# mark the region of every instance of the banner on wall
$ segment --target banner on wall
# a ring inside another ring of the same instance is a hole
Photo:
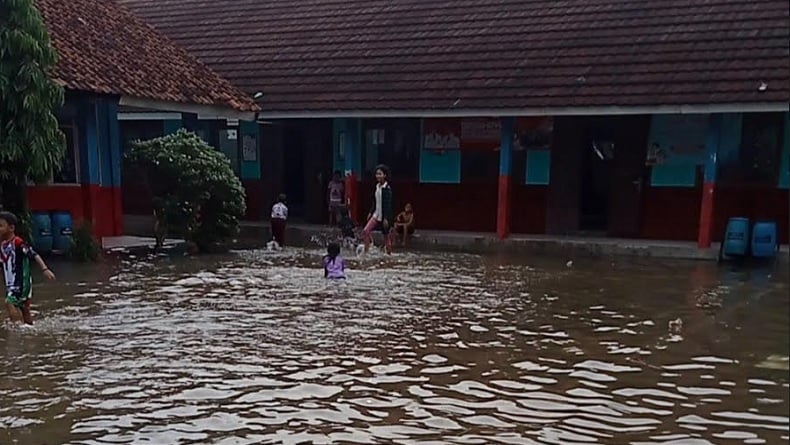
[[[460,134],[460,126],[458,121],[453,119],[425,119],[423,123],[423,148],[429,151],[442,152],[461,149]]]
[[[646,160],[646,165],[687,164],[704,164],[705,146],[709,115],[655,115],[652,120],[649,143]]]
[[[500,148],[501,122],[499,118],[443,118],[439,119],[425,119],[423,123],[423,146],[425,150],[442,152],[453,150],[463,150],[495,151]],[[553,119],[549,117],[526,117],[516,119],[514,133],[514,150],[547,150],[551,147],[553,128]]]
[[[516,120],[516,126],[517,146],[524,150],[550,150],[552,144],[553,132],[553,118],[549,117],[527,117]]]

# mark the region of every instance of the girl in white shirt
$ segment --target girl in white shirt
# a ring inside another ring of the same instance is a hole
[[[380,230],[384,236],[385,240],[385,250],[387,254],[391,254],[392,250],[392,241],[390,235],[390,231],[392,220],[392,191],[388,183],[389,169],[386,165],[379,165],[376,169],[375,173],[376,183],[376,189],[374,193],[373,206],[368,216],[367,223],[363,231],[365,253],[368,252],[372,237],[371,234],[373,230]]]

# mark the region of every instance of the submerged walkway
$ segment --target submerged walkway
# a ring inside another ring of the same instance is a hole
[[[536,254],[569,257],[607,257],[622,256],[715,261],[718,255],[719,244],[715,244],[709,249],[699,249],[695,242],[612,238],[514,234],[506,240],[498,240],[494,233],[427,230],[419,230],[409,242],[408,248],[420,250],[437,250],[473,253],[485,253],[502,252],[522,254]],[[317,240],[323,240],[336,236],[338,231],[327,226],[293,223],[287,229],[287,239],[290,245],[308,245]],[[268,222],[258,222],[244,221],[241,226],[240,243],[245,246],[255,247],[264,245],[270,238]],[[125,220],[126,232],[131,235],[150,236],[152,224],[150,217],[126,215]],[[783,245],[779,256],[782,261],[788,261],[788,247]]]

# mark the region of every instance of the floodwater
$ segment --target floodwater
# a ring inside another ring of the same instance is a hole
[[[297,250],[278,254],[256,251],[201,258],[123,258],[92,266],[59,265],[59,283],[36,283],[34,302],[38,318],[35,328],[1,327],[0,444],[261,444],[266,443],[535,444],[788,444],[788,277],[784,265],[739,271],[711,264],[643,262],[632,260],[578,262],[429,253],[350,259],[349,281],[341,283],[326,282],[317,266],[320,250]]]

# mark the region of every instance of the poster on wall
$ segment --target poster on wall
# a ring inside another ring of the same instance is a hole
[[[257,162],[257,157],[256,140],[254,136],[248,135],[244,135],[242,142],[242,158],[244,162]]]
[[[517,119],[515,131],[516,135],[516,145],[514,148],[518,150],[550,150],[553,136],[553,117],[526,117]]]
[[[460,122],[455,119],[425,119],[423,125],[423,149],[429,151],[440,153],[448,151],[456,151],[461,149],[460,128]]]
[[[496,151],[500,149],[501,127],[501,122],[499,118],[466,118],[456,119],[448,118],[446,119],[425,119],[423,125],[423,146],[425,150],[434,151],[460,150],[465,151],[477,150],[482,151]],[[549,117],[525,117],[516,119],[514,131],[514,150],[547,150],[551,147],[553,131],[553,119]]]
[[[497,149],[500,145],[501,129],[501,124],[499,119],[493,118],[465,118],[460,121],[461,129],[461,145],[464,150],[481,150],[485,151]]]

